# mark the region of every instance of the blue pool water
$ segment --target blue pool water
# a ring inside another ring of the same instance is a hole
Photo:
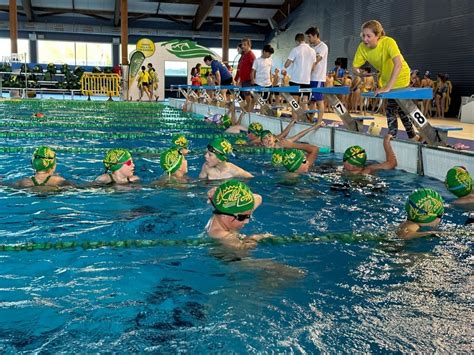
[[[341,179],[335,171],[341,156],[327,153],[318,158],[318,169],[309,175],[292,181],[269,163],[270,154],[241,153],[231,160],[257,176],[248,182],[252,190],[262,195],[265,201],[244,230],[246,234],[268,232],[281,237],[310,236],[319,237],[310,242],[286,238],[287,242],[263,244],[247,255],[228,252],[207,241],[203,229],[212,211],[206,200],[206,192],[218,183],[196,181],[181,187],[151,187],[147,185],[162,174],[157,155],[135,156],[136,172],[143,180],[143,186],[120,190],[87,187],[46,194],[0,186],[0,245],[30,242],[142,240],[185,241],[181,244],[141,248],[114,248],[47,250],[12,252],[0,251],[0,349],[4,352],[188,352],[192,353],[331,352],[472,352],[472,229],[463,226],[467,216],[463,210],[447,208],[441,228],[446,234],[406,242],[396,239],[393,230],[404,218],[403,206],[407,195],[416,188],[429,186],[439,191],[448,202],[452,200],[441,182],[398,171],[384,172],[371,182],[352,182],[348,191],[331,191],[331,185]],[[114,146],[163,148],[167,146],[168,137],[153,137],[120,141],[59,137],[3,138],[2,147],[32,147],[40,144],[106,148]],[[58,173],[84,186],[102,172],[103,152],[91,153],[58,153]],[[29,175],[31,151],[14,153],[0,153],[0,175],[4,184]],[[189,160],[190,176],[196,179],[201,167],[206,139],[192,139]],[[74,110],[69,107],[62,109],[77,120],[88,111],[84,105]],[[20,129],[24,132],[49,131],[77,133],[75,129]],[[4,106],[4,123],[15,112],[15,108]],[[58,103],[52,101],[50,111],[57,110]],[[102,118],[114,114],[98,110]],[[121,128],[102,131],[135,131]],[[20,109],[28,112],[28,104]]]

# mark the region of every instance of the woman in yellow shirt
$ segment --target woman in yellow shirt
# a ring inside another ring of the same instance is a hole
[[[150,80],[150,76],[145,66],[141,66],[141,72],[139,72],[138,77],[138,85],[140,92],[140,96],[138,101],[141,101],[142,95],[143,97],[143,92],[145,92],[151,102],[152,98],[149,88]]]
[[[371,64],[379,73],[379,85],[375,92],[376,94],[388,92],[393,89],[404,88],[408,87],[410,83],[410,69],[403,57],[396,42],[393,38],[386,36],[381,23],[375,20],[371,20],[362,24],[361,31],[361,35],[362,41],[359,45],[355,54],[353,62],[353,70],[355,75],[362,76],[368,75],[361,72],[361,67],[367,62]],[[393,137],[396,137],[398,130],[397,114],[399,116],[406,130],[407,134],[410,139],[417,140],[420,138],[415,132],[411,120],[398,106],[395,100],[389,98],[386,109],[389,132]]]

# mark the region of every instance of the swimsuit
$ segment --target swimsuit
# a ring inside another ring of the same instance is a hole
[[[34,184],[34,186],[45,186],[51,177],[51,175],[49,175],[42,183],[38,183],[38,182],[34,176],[32,177],[31,178],[31,179]]]

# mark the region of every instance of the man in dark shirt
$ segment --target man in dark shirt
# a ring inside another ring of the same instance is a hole
[[[204,61],[207,66],[211,66],[211,72],[215,77],[215,85],[231,85],[232,83],[232,76],[227,67],[217,60],[213,59],[212,55],[207,55],[204,57]]]

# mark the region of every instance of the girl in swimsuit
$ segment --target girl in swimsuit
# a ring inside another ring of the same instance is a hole
[[[57,186],[71,185],[62,177],[54,174],[56,167],[56,153],[50,148],[45,146],[41,146],[34,151],[32,159],[32,166],[35,171],[35,175],[30,178],[23,179],[14,184],[16,187],[28,187],[51,186],[59,187]]]
[[[139,181],[138,177],[134,175],[134,164],[130,152],[124,149],[119,148],[109,150],[103,161],[106,171],[105,173],[96,178],[95,183],[101,185],[115,185],[113,184],[123,185]]]

